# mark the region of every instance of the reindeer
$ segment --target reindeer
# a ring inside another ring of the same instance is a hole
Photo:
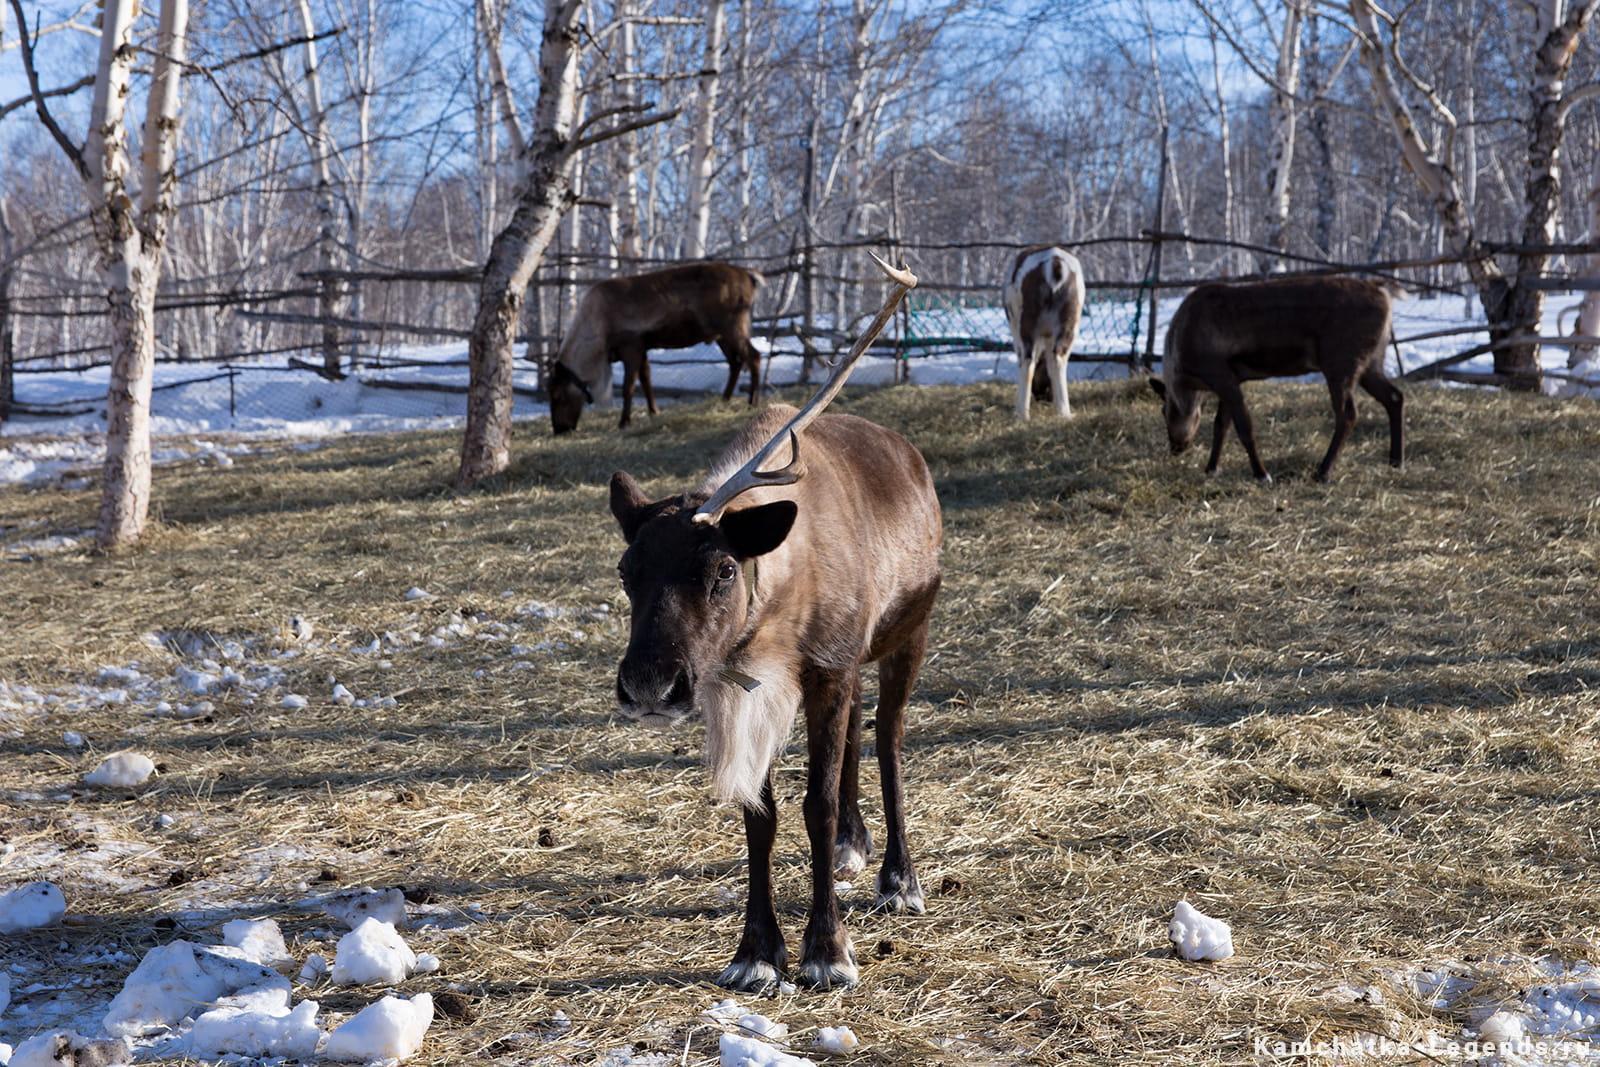
[[[1067,393],[1066,368],[1076,336],[1085,298],[1084,277],[1079,259],[1059,247],[1037,246],[1022,250],[1014,260],[1004,288],[1004,300],[1018,360],[1017,393],[1017,417],[1026,420],[1030,415],[1030,399],[1051,397],[1057,415],[1071,417]],[[1042,379],[1041,356],[1049,371],[1048,385]]]
[[[898,434],[856,416],[822,413],[917,278],[878,262],[895,285],[873,323],[803,410],[776,405],[759,414],[731,444],[698,489],[652,502],[626,472],[612,476],[609,504],[628,546],[618,568],[631,608],[630,638],[615,681],[621,712],[632,720],[667,726],[698,709],[706,722],[705,754],[715,795],[741,803],[749,857],[749,889],[742,940],[718,982],[743,990],[771,987],[785,970],[788,952],[773,909],[771,870],[777,815],[769,767],[785,745],[797,711],[803,708],[809,761],[804,813],[813,862],[810,916],[802,943],[799,981],[820,989],[854,985],[859,979],[853,946],[840,921],[833,880],[863,870],[874,847],[858,806],[863,664],[880,664],[876,735],[888,838],[877,882],[878,906],[897,912],[923,912],[924,900],[907,846],[901,778],[902,719],[924,656],[931,610],[940,584],[941,513],[929,471],[919,451]],[[787,443],[790,460],[775,471],[763,466]]]
[[[1161,379],[1150,378],[1151,387],[1162,400],[1172,454],[1180,454],[1192,444],[1200,422],[1199,391],[1208,390],[1219,397],[1206,475],[1215,474],[1230,420],[1246,450],[1254,476],[1265,485],[1273,481],[1260,459],[1240,383],[1250,380],[1321,373],[1327,381],[1335,419],[1332,440],[1315,476],[1318,482],[1327,482],[1332,467],[1357,419],[1352,387],[1358,384],[1386,408],[1390,426],[1390,466],[1404,466],[1403,394],[1383,375],[1383,350],[1392,333],[1389,291],[1376,282],[1346,277],[1321,277],[1240,284],[1206,283],[1189,292],[1167,328]]]
[[[729,374],[722,400],[731,399],[742,368],[750,373],[749,403],[755,406],[760,396],[760,356],[750,341],[752,305],[763,278],[759,273],[726,263],[708,262],[681,265],[642,274],[603,280],[586,290],[553,365],[548,383],[553,431],[558,435],[576,429],[584,403],[610,402],[612,383],[611,362],[621,361],[624,367],[623,406],[619,427],[630,425],[635,378],[642,384],[648,413],[657,414],[648,358],[648,350],[683,348],[705,342],[716,342],[729,362]]]

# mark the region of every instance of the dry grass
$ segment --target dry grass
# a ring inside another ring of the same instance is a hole
[[[1384,466],[1385,432],[1370,404],[1330,488],[1308,480],[1328,433],[1321,389],[1256,388],[1258,431],[1278,486],[1254,487],[1235,442],[1217,480],[1167,456],[1153,400],[1134,386],[1074,386],[1075,421],[1012,422],[1006,387],[880,391],[847,406],[904,431],[930,458],[947,516],[946,585],[907,743],[912,842],[931,906],[925,918],[868,914],[864,886],[847,897],[864,983],[849,993],[787,995],[762,1007],[809,1045],[809,1027],[846,1022],[865,1040],[862,1062],[1249,1063],[1254,1039],[1459,1029],[1391,988],[1384,1006],[1336,995],[1418,964],[1504,953],[1600,952],[1593,877],[1600,823],[1600,602],[1600,407],[1418,388],[1411,391],[1409,470]],[[564,637],[570,649],[534,654],[531,672],[489,641],[394,657],[394,669],[322,646],[290,664],[295,689],[322,697],[330,672],[359,692],[401,692],[397,708],[355,711],[318,700],[298,714],[222,698],[210,719],[182,723],[127,706],[28,721],[1,742],[0,834],[24,850],[57,847],[68,886],[97,864],[146,888],[136,893],[82,881],[67,941],[141,951],[171,935],[171,910],[213,900],[200,925],[290,904],[325,866],[344,884],[405,884],[446,905],[481,905],[483,920],[429,942],[445,969],[406,988],[461,991],[427,1044],[426,1063],[590,1061],[626,1043],[706,1062],[716,1038],[695,1016],[722,994],[708,983],[737,943],[743,858],[737,812],[706,799],[693,736],[636,732],[612,720],[610,679],[625,636],[617,620],[543,623],[524,638]],[[559,442],[531,427],[510,476],[466,498],[444,492],[455,441],[442,435],[354,438],[314,453],[280,452],[159,476],[162,526],[141,552],[109,561],[71,554],[0,566],[0,678],[59,689],[109,663],[158,662],[140,635],[177,626],[231,633],[275,632],[297,612],[346,645],[410,624],[406,587],[428,588],[423,621],[470,609],[500,620],[524,600],[625,609],[612,570],[621,547],[604,506],[604,477],[624,465],[662,492],[689,485],[745,412],[709,404],[678,409],[626,436],[597,424]],[[791,948],[798,948],[807,874],[798,751],[781,766],[777,890]],[[64,728],[83,730],[100,752],[133,743],[165,766],[155,785],[130,798],[66,792],[96,758],[62,748]],[[1213,968],[1183,964],[1166,952],[1165,921],[1180,895],[1232,921],[1241,956]],[[0,491],[0,530],[41,516],[60,529],[89,522],[87,493]],[[302,956],[327,922],[287,910],[281,917]],[[552,1041],[505,1042],[560,1010],[575,1024]],[[324,1006],[347,1011],[362,998],[332,994]],[[25,941],[47,955],[61,934]]]

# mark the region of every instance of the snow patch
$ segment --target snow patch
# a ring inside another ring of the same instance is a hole
[[[831,1054],[850,1054],[860,1049],[860,1041],[849,1027],[821,1027],[815,1036],[814,1043],[819,1050]]]
[[[259,1057],[311,1059],[322,1034],[316,1023],[319,1006],[317,1001],[302,1001],[294,1010],[267,1005],[223,1004],[196,1017],[184,1043],[192,1056],[203,1058],[213,1058],[225,1055]]]
[[[12,1052],[7,1062],[8,1067],[105,1067],[132,1063],[131,1049],[121,1040],[105,1041],[90,1040],[69,1029],[44,1033],[25,1041]]]
[[[330,978],[335,985],[357,985],[380,983],[392,985],[403,981],[418,966],[418,958],[390,923],[369,916],[339,940]]]
[[[149,757],[137,752],[125,751],[108,756],[84,777],[87,785],[104,788],[132,788],[143,784],[155,773],[155,764]]]
[[[1180,900],[1175,907],[1174,916],[1169,925],[1169,938],[1182,958],[1189,961],[1220,961],[1233,957],[1234,951],[1230,927],[1224,921],[1204,915],[1186,901]]]
[[[13,933],[50,925],[60,920],[66,911],[65,899],[60,889],[50,882],[38,881],[18,887],[0,896],[0,933]]]
[[[151,950],[128,977],[122,989],[112,1001],[103,1022],[104,1030],[113,1036],[134,1037],[174,1027],[198,1009],[227,996],[250,990],[280,996],[286,1007],[288,982],[274,970],[244,957],[244,953],[235,947],[205,947],[181,940]]]
[[[719,1041],[720,1067],[816,1067],[814,1061],[792,1055],[774,1046],[754,1038],[724,1032]]]
[[[403,892],[398,887],[381,890],[359,888],[334,894],[311,903],[325,914],[353,930],[368,918],[375,918],[396,928],[405,927],[407,919],[406,904]]]
[[[338,1027],[329,1036],[321,1051],[324,1057],[341,1062],[367,1063],[376,1060],[392,1059],[402,1061],[409,1058],[419,1050],[433,1018],[434,1009],[431,995],[423,992],[407,1000],[387,995]]]
[[[280,971],[293,964],[293,958],[288,951],[281,929],[276,921],[269,919],[258,920],[238,919],[225,923],[222,928],[223,944],[239,949],[250,960]]]

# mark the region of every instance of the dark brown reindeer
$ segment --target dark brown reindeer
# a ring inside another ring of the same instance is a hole
[[[760,358],[751,341],[751,313],[761,274],[723,262],[689,264],[598,282],[585,291],[553,365],[548,383],[553,431],[560,435],[576,428],[585,403],[610,402],[612,385],[611,363],[620,361],[624,367],[623,404],[619,427],[630,424],[635,380],[642,385],[648,412],[657,414],[648,358],[650,349],[677,349],[711,341],[719,345],[730,365],[723,400],[731,399],[742,369],[750,372],[749,403],[757,404],[760,393]]]
[[[916,277],[880,263],[895,285],[875,320],[803,410],[776,405],[759,414],[723,453],[701,486],[652,503],[625,472],[612,476],[611,507],[628,545],[618,567],[631,607],[630,640],[616,679],[621,710],[633,720],[669,725],[697,710],[705,717],[705,756],[715,794],[742,804],[749,857],[749,891],[742,940],[719,982],[743,990],[771,986],[785,970],[788,952],[773,909],[771,869],[777,818],[769,767],[785,745],[797,712],[803,708],[809,761],[804,813],[813,862],[810,917],[803,938],[798,981],[824,990],[858,981],[855,953],[839,918],[834,876],[863,870],[873,846],[858,806],[863,664],[880,664],[876,735],[888,836],[877,884],[879,906],[895,911],[923,912],[924,901],[907,847],[900,769],[903,716],[924,656],[931,610],[940,584],[941,515],[930,474],[918,450],[898,434],[855,416],[821,414]],[[770,472],[762,467],[787,448],[788,464]]]
[[[1219,398],[1206,474],[1215,473],[1229,424],[1235,426],[1257,480],[1269,485],[1272,479],[1260,459],[1241,384],[1249,380],[1320,373],[1326,378],[1335,418],[1332,438],[1315,478],[1325,482],[1357,418],[1353,390],[1357,383],[1387,409],[1390,427],[1390,464],[1399,469],[1403,464],[1403,393],[1387,380],[1382,369],[1383,350],[1392,335],[1389,291],[1379,283],[1347,277],[1322,277],[1241,284],[1208,283],[1198,286],[1182,302],[1168,327],[1161,378],[1149,382],[1161,399],[1172,452],[1178,455],[1191,445],[1200,422],[1199,391],[1208,390]]]

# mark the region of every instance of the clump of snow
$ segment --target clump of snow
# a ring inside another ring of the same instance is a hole
[[[226,1055],[310,1060],[322,1035],[316,1023],[319,1006],[317,1002],[307,1000],[290,1010],[285,1006],[262,1004],[222,1004],[196,1017],[186,1042],[190,1055],[201,1058],[214,1058]]]
[[[362,888],[349,890],[328,896],[317,903],[321,911],[352,929],[356,928],[366,918],[375,918],[398,928],[405,926],[407,918],[405,897],[399,888],[380,890]]]
[[[68,730],[63,733],[63,743],[70,748],[80,748],[84,746],[86,742],[84,737],[80,732]]]
[[[815,1047],[824,1052],[832,1054],[849,1054],[859,1049],[860,1041],[849,1027],[840,1026],[819,1028],[814,1040]]]
[[[760,1040],[731,1033],[723,1033],[719,1041],[720,1067],[816,1067],[814,1061],[793,1055]]]
[[[302,643],[310,641],[314,634],[314,628],[311,622],[302,616],[296,615],[291,617],[289,624],[289,631],[296,640]]]
[[[418,965],[417,957],[391,924],[369,916],[339,940],[330,978],[335,985],[359,985],[373,983],[395,984],[404,980]]]
[[[10,978],[8,974],[0,970],[0,1014],[3,1014],[10,1001]]]
[[[346,706],[355,704],[355,698],[353,694],[347,687],[342,684],[335,684],[332,689],[331,698],[335,704]]]
[[[740,1017],[746,1013],[743,1008],[735,999],[727,998],[703,1011],[702,1015],[716,1022],[726,1025],[735,1025]]]
[[[239,949],[249,959],[280,971],[293,963],[293,957],[289,954],[281,929],[276,921],[269,919],[258,920],[238,919],[225,923],[222,928],[223,944]]]
[[[1230,926],[1223,921],[1204,915],[1186,901],[1180,900],[1175,907],[1174,916],[1169,925],[1169,938],[1182,958],[1189,961],[1220,961],[1230,958],[1234,953]]]
[[[125,751],[110,755],[85,776],[85,782],[90,786],[114,788],[130,788],[139,786],[148,780],[155,770],[155,764],[149,757],[137,752]]]
[[[1600,1033],[1600,969],[1586,963],[1576,963],[1569,969],[1555,961],[1556,965],[1544,968],[1555,979],[1526,988],[1518,1001],[1500,1007],[1478,1025],[1480,1041],[1510,1044],[1571,1040]]]
[[[739,1029],[746,1033],[776,1041],[782,1041],[788,1037],[789,1028],[786,1024],[778,1023],[759,1013],[747,1013],[739,1017],[736,1024]]]
[[[423,992],[407,1000],[392,996],[385,996],[338,1027],[329,1035],[321,1053],[325,1058],[341,1062],[368,1063],[372,1061],[390,1059],[402,1061],[409,1058],[419,1050],[433,1018],[432,996]]]
[[[405,591],[403,595],[404,600],[409,601],[416,601],[430,598],[431,594],[419,587],[413,586]]]
[[[179,665],[174,672],[174,679],[179,688],[193,695],[205,695],[221,685],[220,675],[194,669],[185,665]]]
[[[200,1007],[246,990],[273,993],[286,1008],[288,982],[274,970],[248,959],[236,948],[207,948],[182,940],[152,949],[127,978],[121,991],[111,1002],[103,1023],[105,1031],[114,1036],[138,1036],[173,1027]]]
[[[324,956],[318,953],[313,953],[307,957],[306,961],[299,973],[299,980],[303,983],[309,984],[317,981],[328,973],[328,965]]]
[[[9,1067],[107,1067],[132,1063],[131,1050],[122,1040],[90,1040],[69,1029],[40,1034],[20,1044],[6,1061]]]
[[[290,693],[284,696],[281,701],[281,706],[286,709],[302,709],[308,706],[307,698],[303,695]]]
[[[436,955],[426,953],[422,953],[417,955],[417,962],[413,970],[413,974],[435,973],[441,968],[441,962]]]
[[[9,1064],[14,1051],[12,1046],[4,1042],[0,1042],[0,1065],[4,1065]]]
[[[14,933],[53,924],[62,918],[66,909],[65,899],[60,889],[50,882],[38,881],[18,887],[0,896],[0,933]]]
[[[1516,1012],[1503,1010],[1493,1013],[1478,1026],[1478,1036],[1480,1041],[1497,1045],[1508,1045],[1519,1044],[1527,1040],[1527,1032],[1525,1026],[1525,1017]]]

